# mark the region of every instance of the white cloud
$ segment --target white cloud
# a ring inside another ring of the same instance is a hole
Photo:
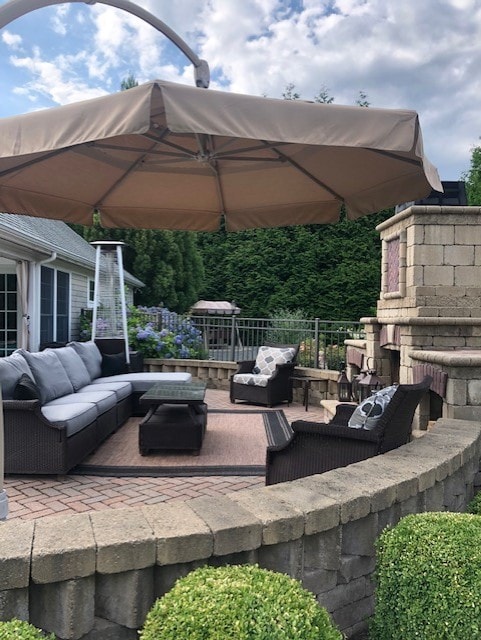
[[[69,5],[65,4],[55,8],[55,12],[52,18],[51,22],[54,32],[58,34],[63,36],[67,35],[68,30],[68,26],[66,20],[69,14]]]
[[[15,50],[19,49],[22,43],[22,39],[20,35],[12,33],[8,30],[4,30],[1,35],[2,41],[9,47]]]

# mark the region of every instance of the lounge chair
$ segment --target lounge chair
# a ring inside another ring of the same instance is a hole
[[[265,405],[269,407],[285,402],[292,403],[293,389],[293,383],[292,376],[296,363],[299,345],[266,344],[260,347],[256,360],[239,361],[237,371],[230,379],[230,399],[233,404],[237,399],[254,404]]]
[[[412,434],[412,423],[415,411],[421,399],[428,390],[432,381],[432,377],[426,376],[421,383],[408,385],[400,384],[385,409],[375,427],[371,430],[349,427],[348,422],[356,408],[356,405],[339,404],[334,417],[329,423],[319,423],[300,420],[292,423],[293,434],[286,443],[279,446],[269,446],[267,450],[266,471],[266,484],[270,485],[325,472],[387,452],[409,442]]]

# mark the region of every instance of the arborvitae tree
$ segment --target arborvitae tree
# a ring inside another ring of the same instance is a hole
[[[472,149],[471,157],[470,168],[464,177],[466,184],[467,196],[469,205],[481,205],[481,146],[477,146]]]

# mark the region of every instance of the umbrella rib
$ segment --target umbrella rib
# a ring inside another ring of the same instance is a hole
[[[284,142],[269,143],[265,142],[264,144],[258,145],[253,146],[240,149],[236,149],[236,153],[244,153],[256,151],[263,150],[270,148],[275,148],[289,144],[290,143]],[[216,157],[220,159],[232,159],[229,157],[232,151],[226,151],[221,153],[217,152]]]
[[[271,145],[272,150],[278,155],[278,157],[287,163],[321,187],[327,191],[336,198],[344,201],[343,197],[305,169],[296,162],[284,154],[275,147]]]
[[[38,158],[32,159],[23,163],[2,171],[0,171],[0,176],[5,176],[11,173],[27,168],[32,165],[47,160],[60,154],[65,150],[63,149],[58,149],[44,155],[39,159]]]
[[[145,137],[159,144],[163,144],[172,148],[176,149],[190,157],[194,157],[195,153],[191,150],[187,148],[177,144],[158,137],[151,134],[144,134],[144,138]],[[162,153],[161,151],[157,153]]]
[[[95,144],[94,147],[101,150],[125,151],[126,152],[138,152],[145,151],[135,147],[119,146],[103,144]],[[149,155],[158,155],[167,156],[175,158],[180,158],[185,156],[185,154],[181,155],[177,153],[171,153],[152,149],[148,151]]]
[[[111,194],[117,187],[121,183],[125,180],[125,178],[137,168],[139,164],[143,163],[146,157],[150,151],[147,151],[139,158],[113,183],[93,205],[93,208],[100,208],[101,203],[105,200],[105,198]]]
[[[400,160],[409,164],[412,164],[417,166],[421,166],[421,161],[411,158],[407,158],[394,153],[382,150],[370,149],[374,154],[380,155],[391,158],[396,160]]]

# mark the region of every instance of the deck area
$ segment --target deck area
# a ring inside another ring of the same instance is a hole
[[[165,502],[183,501],[200,496],[224,494],[251,487],[264,485],[264,476],[219,476],[185,477],[110,477],[68,475],[64,476],[6,476],[4,483],[9,502],[9,519],[33,520],[47,516],[97,511],[107,509],[134,507],[144,504],[153,504]],[[275,408],[283,410],[289,422],[299,419],[323,421],[326,413],[317,403],[310,404],[307,412],[302,404],[294,403],[289,406],[283,404]],[[228,391],[208,389],[206,395],[206,401],[209,407],[222,410],[242,409],[252,405],[230,404]]]

